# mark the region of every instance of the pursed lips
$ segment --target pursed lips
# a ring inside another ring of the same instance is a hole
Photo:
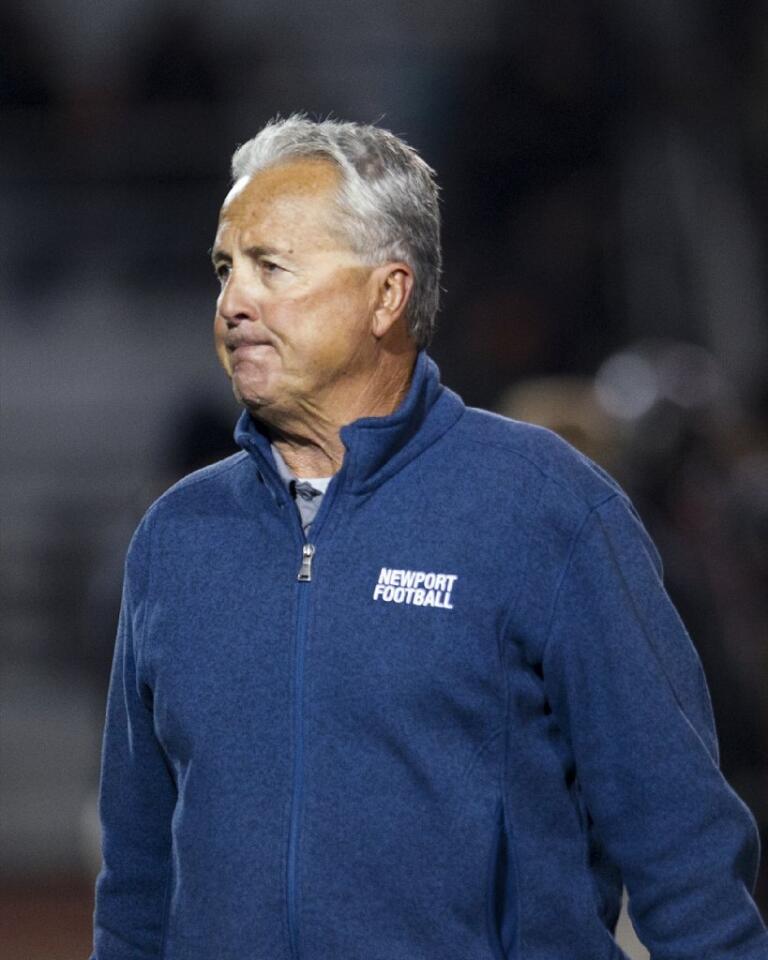
[[[239,339],[226,341],[226,348],[229,354],[234,358],[241,356],[245,358],[250,356],[262,354],[266,348],[274,349],[272,342],[266,339],[258,338],[249,339],[237,338]]]

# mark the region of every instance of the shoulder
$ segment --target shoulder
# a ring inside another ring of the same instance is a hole
[[[206,496],[214,488],[225,489],[235,482],[238,468],[243,466],[249,459],[247,452],[240,451],[224,459],[190,473],[176,482],[157,499],[152,507],[172,507],[180,505],[199,496]]]
[[[618,482],[597,464],[549,429],[509,418],[484,410],[468,407],[454,432],[454,439],[478,465],[497,476],[524,480],[540,491],[546,489],[552,497],[569,501],[588,510],[615,496],[626,497]]]
[[[133,537],[130,552],[135,553],[145,549],[154,528],[180,518],[186,518],[213,510],[220,512],[229,503],[234,504],[240,484],[251,475],[247,469],[248,455],[241,451],[222,460],[186,475],[171,486],[148,507]]]
[[[185,512],[191,509],[196,510],[213,499],[225,498],[234,493],[250,460],[248,454],[241,451],[215,463],[190,473],[175,483],[152,504],[148,511],[161,516],[171,515],[177,512]]]

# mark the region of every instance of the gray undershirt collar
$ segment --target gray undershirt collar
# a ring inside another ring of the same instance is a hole
[[[304,532],[306,536],[318,511],[324,494],[330,481],[331,477],[305,479],[296,477],[286,463],[275,444],[271,444],[271,450],[278,473],[288,488],[299,512]]]

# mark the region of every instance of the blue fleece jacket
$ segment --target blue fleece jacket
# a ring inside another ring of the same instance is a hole
[[[308,545],[261,428],[245,413],[236,433],[244,452],[183,479],[149,508],[129,550],[104,744],[101,803],[104,863],[97,885],[94,960],[615,960],[622,956],[612,937],[623,880],[629,891],[635,923],[654,960],[767,960],[768,940],[750,895],[758,854],[754,821],[719,773],[710,703],[698,658],[663,588],[658,556],[626,497],[602,471],[548,431],[469,408],[440,384],[435,365],[421,353],[407,399],[391,417],[359,420],[343,429],[345,462],[327,490]]]

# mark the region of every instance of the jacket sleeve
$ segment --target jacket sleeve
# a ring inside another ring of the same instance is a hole
[[[171,823],[176,797],[174,781],[154,732],[151,693],[141,684],[136,666],[140,658],[147,600],[148,560],[145,520],[134,535],[127,557],[121,609],[109,691],[103,747],[100,798],[103,864],[96,884],[93,960],[147,960],[161,957],[167,888],[169,879]]]
[[[619,493],[591,510],[575,539],[559,585],[543,657],[544,680],[553,710],[572,746],[579,783],[596,832],[623,876],[636,929],[655,960],[768,960],[768,937],[751,896],[759,855],[757,833],[750,813],[724,780],[718,768],[717,745],[709,697],[700,662],[684,628],[663,587],[657,553],[628,501]]]

